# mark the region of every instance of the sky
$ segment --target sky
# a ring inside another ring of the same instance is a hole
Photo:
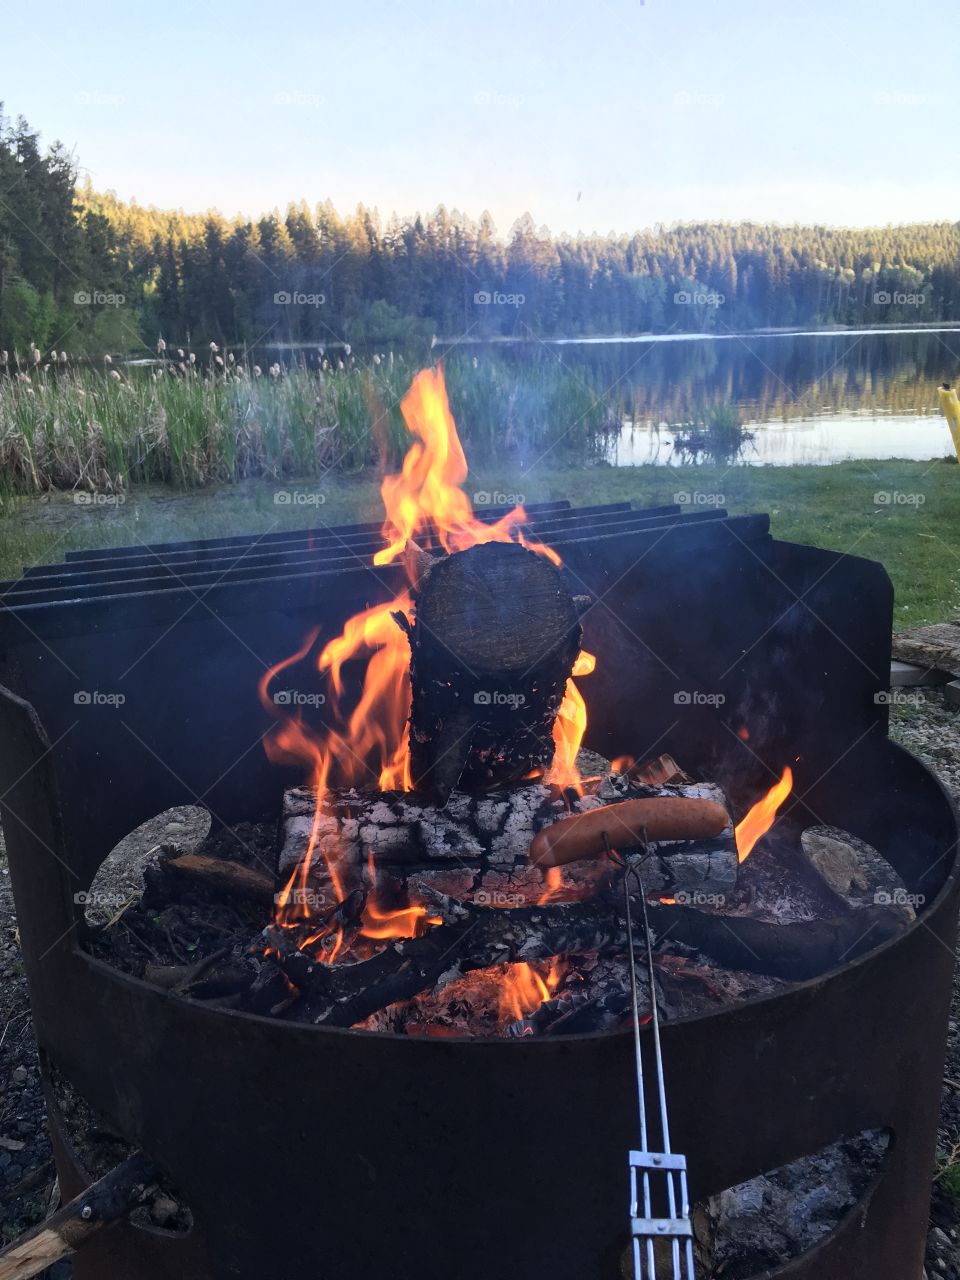
[[[445,206],[476,217],[488,209],[502,236],[524,211],[555,233],[620,233],[674,221],[741,220],[869,225],[959,218],[957,0],[601,0],[284,0],[284,4],[97,1],[82,3],[8,6],[0,36],[0,96],[8,116],[23,114],[48,142],[59,139],[75,151],[82,178],[142,204],[253,215],[303,199],[312,205],[329,198],[341,213],[365,203],[385,218]]]

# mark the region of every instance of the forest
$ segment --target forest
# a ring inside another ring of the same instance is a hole
[[[77,159],[57,142],[46,148],[27,122],[0,114],[0,344],[8,364],[36,363],[51,351],[70,354],[153,353],[160,338],[175,345],[209,344],[252,350],[276,344],[397,343],[412,339],[563,336],[736,331],[768,327],[934,323],[956,317],[960,300],[960,223],[950,222],[865,228],[711,223],[653,227],[630,234],[557,236],[524,214],[503,237],[485,212],[477,220],[442,206],[426,215],[388,216],[362,206],[342,215],[328,202],[299,201],[254,219],[148,208],[77,183]]]

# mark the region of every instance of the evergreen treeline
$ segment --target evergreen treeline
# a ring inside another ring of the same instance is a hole
[[[428,217],[382,220],[363,206],[344,218],[327,202],[312,208],[304,202],[254,220],[149,209],[77,187],[73,159],[57,144],[42,154],[37,137],[22,119],[12,124],[0,119],[0,347],[98,351],[157,341],[257,345],[276,342],[397,341],[414,336],[566,335],[701,331],[798,325],[912,323],[954,319],[960,312],[960,223],[940,223],[864,229],[714,224],[663,226],[631,235],[555,237],[524,214],[503,242],[487,213],[477,222],[442,207]]]

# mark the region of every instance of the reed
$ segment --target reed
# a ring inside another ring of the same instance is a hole
[[[213,350],[209,359],[166,359],[166,348],[154,366],[39,366],[0,380],[0,494],[21,494],[56,489],[119,490],[143,483],[164,482],[187,488],[261,475],[274,479],[362,471],[369,466],[397,465],[410,441],[399,407],[415,366],[392,354],[360,360],[351,355],[310,368],[303,364],[265,369],[223,358]],[[558,460],[598,455],[606,432],[615,429],[624,410],[619,398],[591,385],[589,376],[548,358],[524,366],[496,354],[477,357],[455,352],[445,360],[451,405],[470,461],[484,462],[512,455],[524,461],[549,452]]]

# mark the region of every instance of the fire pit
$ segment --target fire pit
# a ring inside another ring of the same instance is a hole
[[[836,951],[797,970],[797,946],[788,945],[779,986],[710,1011],[669,1018],[662,1029],[675,1146],[687,1155],[692,1198],[699,1200],[866,1129],[891,1136],[883,1164],[858,1203],[811,1251],[764,1276],[903,1280],[920,1272],[952,969],[957,893],[956,828],[951,802],[930,774],[886,737],[892,594],[881,566],[771,539],[765,516],[689,515],[679,509],[529,507],[525,515],[432,510],[409,520],[403,487],[386,482],[387,540],[369,526],[108,552],[36,569],[8,588],[0,618],[2,812],[38,1036],[49,1083],[55,1070],[133,1146],[143,1149],[188,1203],[194,1226],[185,1236],[125,1223],[91,1241],[75,1262],[78,1277],[286,1276],[295,1264],[332,1278],[382,1270],[392,1276],[618,1276],[628,1240],[626,1153],[635,1144],[635,1086],[630,1030],[540,1035],[550,985],[483,1034],[413,1034],[408,1024],[334,1016],[325,998],[318,1023],[190,1000],[121,971],[89,952],[82,900],[112,846],[135,826],[175,804],[202,803],[221,827],[270,818],[281,826],[285,860],[275,918],[261,950],[280,953],[293,984],[336,966],[333,952],[356,945],[358,960],[456,928],[456,911],[527,911],[532,882],[514,869],[517,901],[469,899],[492,869],[489,846],[445,869],[415,868],[426,896],[387,904],[376,894],[398,859],[354,842],[356,883],[331,883],[338,859],[303,858],[319,848],[319,812],[342,843],[375,791],[480,829],[477,806],[537,793],[566,812],[708,785],[738,828],[684,853],[686,874],[751,876],[742,824],[770,792],[788,869],[802,875],[798,834],[812,826],[839,828],[870,844],[895,873],[910,914],[887,929],[899,901],[873,903]],[[521,561],[533,619],[552,618],[532,655],[513,661],[517,595],[472,614],[464,583],[441,581],[460,564],[511,583]],[[598,858],[542,876],[540,911],[591,907],[591,892],[610,869]],[[89,1180],[48,1089],[63,1189],[78,1193]],[[404,471],[421,495],[448,446],[425,433]],[[586,745],[616,766],[592,781],[573,776],[586,712]],[[696,908],[673,902],[650,903],[658,937]],[[644,762],[668,753],[698,783],[644,773]],[[319,911],[309,893],[329,892],[341,909],[355,891],[355,915]],[[410,695],[399,697],[390,662],[411,663]],[[352,756],[381,763],[371,783],[350,774]],[[482,617],[490,635],[468,664],[462,637],[480,634]],[[490,651],[501,679],[496,689],[476,682]],[[406,943],[370,931],[396,913]],[[442,383],[431,375],[417,393],[442,398]],[[661,848],[662,874],[676,874],[673,851]],[[445,648],[431,641],[467,625]]]

